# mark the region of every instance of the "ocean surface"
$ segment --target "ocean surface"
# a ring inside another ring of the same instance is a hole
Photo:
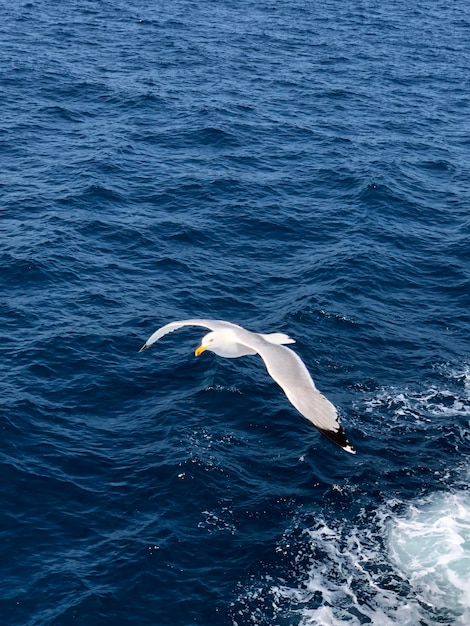
[[[469,0],[344,0],[90,1],[2,0],[0,27],[0,280],[1,284],[0,619],[1,626],[390,626],[470,625],[470,10]],[[193,317],[226,319],[256,331],[289,333],[320,390],[337,406],[345,432],[358,452],[353,457],[332,444],[293,408],[257,357],[227,360],[209,353],[193,358],[204,329],[185,327],[141,354],[138,349],[155,329],[169,321]]]

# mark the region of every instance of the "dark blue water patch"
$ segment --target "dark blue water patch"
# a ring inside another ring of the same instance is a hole
[[[68,197],[67,200],[67,204],[74,204],[80,206],[81,209],[86,209],[93,210],[98,214],[102,213],[107,207],[115,207],[125,202],[125,197],[119,193],[116,189],[104,186],[98,182],[96,182],[81,190],[79,195],[72,198]]]
[[[8,269],[5,273],[5,278],[14,282],[20,282],[24,283],[30,281],[33,285],[38,281],[44,282],[46,279],[47,273],[46,264],[38,260],[28,259],[13,259],[5,255],[2,261],[3,267]]]
[[[81,112],[66,108],[58,106],[52,106],[48,107],[45,107],[41,112],[52,119],[57,118],[59,122],[66,121],[73,123],[79,123],[83,122],[83,115]],[[85,117],[90,114],[85,113]]]

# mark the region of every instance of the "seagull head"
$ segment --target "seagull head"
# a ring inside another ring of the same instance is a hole
[[[212,331],[204,336],[201,341],[200,345],[195,352],[195,356],[198,356],[207,350],[217,353],[219,348],[223,348],[228,346],[232,343],[226,335],[225,331]]]
[[[203,337],[201,341],[201,345],[195,350],[195,356],[198,356],[207,350],[214,352],[216,355],[228,358],[234,358],[253,352],[248,351],[237,342],[237,338],[231,329],[222,329],[210,332]]]

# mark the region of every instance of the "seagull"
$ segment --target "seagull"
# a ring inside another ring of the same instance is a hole
[[[258,354],[262,358],[269,374],[283,390],[291,404],[327,438],[347,452],[355,454],[355,449],[348,440],[339,422],[337,411],[332,403],[322,394],[317,389],[304,363],[296,353],[285,345],[296,342],[284,333],[262,334],[250,331],[238,325],[223,320],[190,319],[170,322],[156,330],[139,350],[141,353],[165,335],[182,327],[189,326],[203,327],[211,331],[202,338],[200,346],[195,350],[195,357],[208,350],[226,359]]]

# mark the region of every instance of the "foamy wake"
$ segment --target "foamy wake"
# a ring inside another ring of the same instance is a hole
[[[432,612],[443,613],[455,618],[453,623],[470,624],[470,492],[460,492],[458,493],[436,494],[425,502],[411,505],[406,516],[395,520],[390,529],[389,540],[389,551],[392,561],[408,580],[417,599]]]
[[[297,624],[301,626],[358,626],[362,624],[413,626],[418,624],[468,626],[470,620],[470,493],[462,491],[455,493],[440,493],[412,504],[400,515],[393,513],[397,508],[396,500],[378,511],[369,525],[351,525],[347,522],[331,523],[322,520],[315,527],[302,531],[302,541],[295,540],[297,553],[294,558],[294,583],[287,584],[268,576],[243,592],[234,607],[233,624]],[[289,544],[289,532],[284,540]]]

